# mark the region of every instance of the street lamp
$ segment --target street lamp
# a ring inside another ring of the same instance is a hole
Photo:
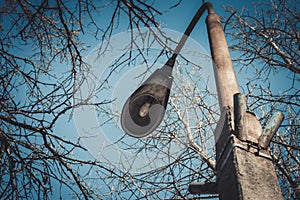
[[[172,57],[168,61],[162,68],[156,70],[135,92],[129,97],[124,105],[121,116],[121,124],[126,133],[134,137],[141,137],[145,136],[149,134],[157,128],[161,122],[164,116],[167,105],[171,87],[173,79],[172,75],[172,67],[176,59]]]
[[[162,68],[158,69],[135,91],[127,100],[122,110],[121,117],[121,125],[125,132],[130,135],[134,137],[143,137],[149,134],[157,128],[163,119],[167,105],[168,100],[173,79],[172,74],[172,70],[177,56],[184,45],[190,34],[198,21],[207,8],[209,15],[213,15],[215,16],[213,8],[210,2],[205,2],[199,9],[190,23],[179,42],[172,56],[171,57]],[[209,23],[211,27],[218,19],[214,17],[215,20],[211,20]],[[237,83],[236,86],[237,89]]]
[[[126,133],[135,137],[142,137],[151,133],[162,121],[166,108],[173,79],[172,72],[175,60],[198,20],[207,8],[208,14],[206,22],[213,65],[215,79],[221,116],[214,133],[216,146],[216,161],[217,183],[191,183],[189,189],[191,193],[218,193],[221,200],[234,199],[264,199],[283,200],[278,183],[274,166],[268,148],[270,142],[280,125],[283,119],[283,113],[276,113],[267,125],[263,131],[259,121],[254,114],[246,111],[246,100],[244,95],[240,94],[231,59],[223,30],[219,16],[214,13],[211,3],[206,2],[199,9],[189,25],[177,46],[172,56],[162,68],[155,71],[127,100],[123,108],[121,116],[121,124]]]

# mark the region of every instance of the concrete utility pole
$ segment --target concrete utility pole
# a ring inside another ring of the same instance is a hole
[[[270,136],[276,132],[283,118],[281,113],[276,113],[263,132],[260,123],[254,115],[245,111],[246,103],[244,95],[236,94],[234,100],[234,112],[232,112],[232,108],[228,107],[223,110],[222,116],[224,120],[217,125],[224,127],[217,131],[221,131],[219,139],[216,144],[217,174],[217,189],[220,199],[232,200],[237,199],[241,200],[248,199],[266,199],[279,200],[283,199],[270,153],[268,148],[271,138]]]
[[[244,95],[239,94],[239,90],[226,41],[220,19],[216,14],[210,13],[206,20],[212,58],[214,62],[214,71],[221,115],[220,120],[215,131],[217,171],[217,183],[192,183],[189,188],[191,193],[218,193],[221,200],[242,200],[247,199],[251,200],[262,199],[282,200],[282,196],[275,170],[268,147],[271,140],[274,134],[277,130],[283,119],[283,115],[280,113],[275,114],[263,132],[260,122],[253,113],[246,112],[246,100]]]

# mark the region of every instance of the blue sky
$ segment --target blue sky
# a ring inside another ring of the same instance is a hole
[[[170,31],[175,31],[176,37],[181,36],[180,34],[184,32],[188,24],[201,5],[201,1],[197,0],[185,0],[177,7],[165,13],[161,16],[158,16],[158,21],[162,23],[164,28],[166,28]],[[64,136],[71,139],[77,138],[79,135],[78,131],[82,130],[85,127],[96,127],[97,123],[102,123],[91,118],[98,113],[87,113],[87,107],[84,113],[77,113],[80,117],[80,119],[76,119],[69,120],[68,116],[63,117],[56,125],[55,131],[59,133],[65,133]],[[91,158],[95,157],[97,154],[100,142],[100,146],[105,143],[104,140],[109,142],[114,140],[114,134],[118,137],[125,133],[120,128],[112,125],[101,129],[91,129],[95,132],[104,133],[110,132],[109,136],[98,133],[98,137],[93,138],[90,140],[83,143],[90,151]],[[191,35],[191,37],[188,42],[193,40],[197,44],[199,44],[208,54],[209,50],[209,46],[205,21],[206,14],[205,14],[198,23]],[[139,84],[136,82],[131,85],[129,83],[132,79],[130,75],[134,76],[137,70],[131,70],[132,73],[124,74],[120,74],[121,78],[116,84],[115,88],[126,95],[130,95],[131,92],[135,90],[134,84],[135,85]],[[216,13],[224,17],[229,17],[229,14],[224,12],[222,5],[230,4],[237,9],[245,5],[249,6],[251,1],[212,1]],[[113,159],[117,159],[118,155],[117,147],[115,148],[109,148],[108,150],[101,152],[104,154],[104,158]],[[173,1],[167,0],[169,1],[158,1],[156,3],[158,10],[165,10]],[[86,40],[86,41],[90,46],[91,51],[99,45],[94,39]],[[116,30],[116,35],[121,33],[126,30],[124,26],[121,25],[119,29]],[[77,156],[87,158],[87,154],[78,153]],[[126,99],[126,96],[117,96],[117,98]],[[138,158],[137,160],[138,165],[142,165]],[[118,86],[123,84],[124,87],[120,89]],[[106,20],[101,19],[104,25]],[[110,13],[107,9],[105,12]],[[125,91],[130,90],[132,91]]]
[[[170,35],[173,30],[175,37],[180,38],[182,33],[184,32],[188,24],[202,4],[201,1],[186,1],[181,2],[179,6],[164,13],[156,19],[162,24]],[[118,99],[122,99],[121,103],[117,107],[116,112],[121,112],[122,104],[133,91],[137,88],[139,83],[138,81],[134,82],[132,79],[135,75],[131,76],[129,74],[137,70],[130,71],[128,68],[128,71],[120,72],[113,81],[113,85],[112,86],[114,91],[118,90],[118,96],[115,97]],[[207,32],[206,28],[205,21],[206,14],[205,13],[194,29],[192,33],[190,38],[187,43],[193,42],[197,45],[200,45],[201,51],[205,51],[206,55],[210,53]],[[218,15],[225,17],[229,17],[229,14],[224,12],[223,5],[230,4],[238,10],[243,7],[241,6],[249,7],[252,1],[240,2],[242,1],[222,1],[222,4],[218,1],[212,1],[215,11]],[[156,1],[157,9],[162,11],[167,9],[174,1]],[[100,71],[106,71],[105,67],[109,64],[104,64],[102,63],[96,63],[95,73],[98,73],[97,77],[101,76]],[[126,31],[127,27],[122,25],[122,19],[121,19],[119,28],[114,32],[116,32],[112,37],[119,37],[118,35],[122,34]],[[88,45],[90,42],[90,52],[100,44],[96,42],[92,39],[91,41],[87,40]],[[119,135],[124,134],[122,130],[118,130],[119,127],[113,130]],[[70,123],[70,129],[74,130],[74,125],[72,120]],[[89,123],[87,120],[84,124],[91,124],[90,117],[82,117],[90,120]],[[109,98],[113,96],[116,92],[113,94],[108,93],[105,97]],[[212,77],[212,68],[208,67],[209,73]],[[105,20],[101,19],[104,25],[105,25]],[[114,127],[109,126],[111,127],[106,128],[110,130]],[[109,11],[105,9],[105,13],[109,13]],[[164,65],[164,59],[160,62]],[[127,23],[127,18],[124,23],[128,24]],[[109,59],[108,60],[112,58],[108,55]],[[80,126],[77,121],[77,126]],[[80,116],[83,116],[82,112]],[[90,126],[96,126],[95,124]],[[88,59],[91,54],[89,54]],[[104,61],[107,57],[103,59]],[[121,85],[123,87],[118,87]],[[190,44],[185,45],[189,46]],[[56,127],[59,128],[59,125]],[[152,57],[153,60],[153,54]]]
[[[163,13],[163,15],[157,17],[157,20],[162,23],[164,28],[166,28],[170,31],[174,31],[176,36],[177,36],[184,32],[190,21],[203,2],[199,0],[183,0],[179,6],[175,8]],[[78,129],[75,128],[79,126],[76,121],[76,119],[70,119],[68,115],[66,115],[59,120],[55,127],[54,132],[58,133],[69,139],[74,140],[79,136]],[[216,13],[221,16],[227,18],[229,17],[229,13],[225,13],[222,6],[226,5],[230,5],[238,10],[244,7],[251,10],[252,5],[250,4],[257,1],[248,0],[244,1],[238,0],[225,0],[221,1],[217,0],[210,1],[213,5]],[[196,26],[190,37],[198,44],[203,47],[206,52],[210,52],[209,47],[205,19],[206,14],[203,16]],[[122,88],[118,88],[120,93],[122,92],[123,99],[127,99],[126,95],[129,95],[135,89],[134,85],[138,86],[137,82],[132,81],[131,71],[130,73],[123,73],[119,80],[116,79],[116,85],[120,85],[124,84]],[[90,47],[86,53],[87,57],[89,56],[93,49],[100,45],[100,41],[95,41],[95,39],[90,38],[88,33],[82,36]],[[286,86],[279,81],[276,81],[282,76],[288,76],[288,71],[279,76],[275,75],[270,78],[277,83],[272,86],[274,90],[283,90]],[[161,11],[165,10],[172,4],[169,2],[177,2],[173,0],[157,0],[155,7]],[[99,19],[104,26],[109,22],[109,14],[113,11],[108,8],[103,13],[103,18]],[[121,19],[119,29],[115,30],[115,35],[122,33],[126,30],[127,26],[123,26],[122,23],[127,23],[127,19]],[[247,74],[238,74],[238,78],[241,88],[245,87]],[[93,149],[94,152],[88,152],[92,154],[80,153],[76,155],[78,156],[87,158],[89,155],[91,159],[97,153],[97,149]],[[88,126],[94,126],[93,119],[87,117],[80,123],[84,123]],[[105,131],[115,130],[118,134],[122,134],[122,130],[116,130],[120,127],[112,126],[108,126]],[[113,158],[116,156],[115,152],[118,149],[114,149],[110,152],[106,152],[106,156]],[[98,139],[93,141],[96,143],[101,140],[107,140],[104,138]],[[107,94],[107,97],[112,94]],[[100,69],[101,71],[106,69]],[[83,117],[85,115],[81,113]],[[91,122],[91,125],[87,124]],[[131,91],[127,91],[131,89]]]
[[[203,2],[196,0],[184,0],[179,6],[165,13],[157,18],[163,25],[163,27],[176,32],[177,36],[184,32],[188,24]],[[82,118],[80,125],[76,119],[69,120],[68,116],[63,117],[56,126],[55,132],[59,133],[63,133],[64,137],[72,139],[76,138],[79,136],[78,132],[80,128],[81,124],[94,127],[97,122],[92,119],[88,114],[79,113]],[[205,20],[206,14],[205,14],[198,23],[191,35],[191,39],[203,47],[206,52],[209,52],[209,47]],[[249,7],[251,1],[212,1],[216,13],[224,17],[229,17],[229,14],[224,12],[223,5],[230,4],[237,9],[241,8],[243,5]],[[118,90],[126,95],[130,95],[135,88],[134,87],[138,83],[129,84],[132,77],[129,72],[129,75],[123,74],[120,80],[116,80],[117,83],[125,86],[128,86]],[[93,148],[99,145],[99,141],[106,141],[107,138],[103,138],[101,133],[100,136],[84,143],[88,148],[91,154],[91,158],[97,154],[98,148]],[[118,135],[123,134],[122,130],[117,130],[121,127],[109,126],[107,128],[98,130],[99,132],[103,131]],[[111,148],[107,151],[104,151],[105,157],[109,157],[111,159],[117,159],[117,148]],[[170,2],[175,2],[169,0],[165,1],[157,1],[157,6],[158,10],[165,10],[170,4]],[[90,45],[90,51],[100,45],[96,40],[87,38],[86,42]],[[120,28],[116,30],[116,35],[123,32],[127,27],[122,26],[121,22]],[[77,156],[87,158],[87,154],[78,153]],[[107,22],[103,19],[101,19],[104,25]],[[107,9],[104,13],[110,13]],[[97,113],[90,113],[91,115],[95,115]],[[109,141],[114,139],[108,138],[108,142]],[[132,91],[125,91],[130,89]],[[127,98],[125,95],[123,99]],[[120,83],[121,80],[124,83]]]

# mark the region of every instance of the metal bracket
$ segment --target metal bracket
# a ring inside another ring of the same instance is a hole
[[[220,167],[217,167],[218,171],[222,171],[226,163],[234,148],[238,148],[253,154],[256,156],[259,156],[267,159],[272,160],[272,157],[269,155],[268,150],[262,149],[257,145],[259,144],[254,144],[253,142],[249,141],[242,141],[237,138],[234,134],[231,134],[230,138],[227,142],[224,149],[219,158],[217,161],[217,165],[221,164]],[[219,161],[222,160],[222,162]]]
[[[217,183],[215,182],[206,182],[208,183],[202,182],[194,182],[189,184],[189,188],[188,189],[191,194],[218,194],[217,191]]]

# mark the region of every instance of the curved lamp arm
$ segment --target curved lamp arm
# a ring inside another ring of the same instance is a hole
[[[206,10],[208,10],[209,15],[214,13],[214,10],[212,4],[209,2],[205,2],[198,10],[189,24],[184,33],[175,49],[173,54],[166,64],[167,65],[172,68],[173,68],[175,61],[175,60],[177,56],[180,52],[184,45],[186,41],[190,35],[196,24],[199,20],[205,11]]]

